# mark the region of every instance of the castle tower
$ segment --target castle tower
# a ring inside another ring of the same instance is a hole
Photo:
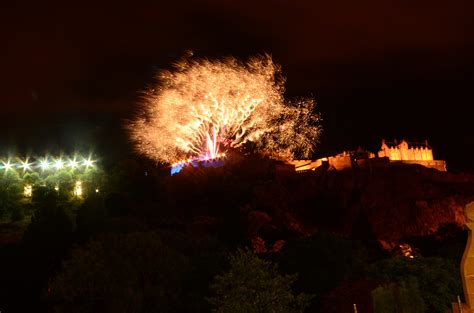
[[[408,153],[408,143],[404,140],[402,140],[400,144],[397,147],[399,151],[400,155],[399,161],[400,160],[409,160]]]

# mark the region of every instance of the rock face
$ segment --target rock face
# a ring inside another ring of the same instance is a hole
[[[403,238],[427,235],[435,233],[441,225],[449,223],[458,224],[461,228],[464,223],[463,209],[466,204],[474,200],[474,176],[442,172],[416,165],[397,164],[386,167],[374,168],[370,170],[325,171],[303,174],[302,181],[306,181],[312,186],[303,197],[318,199],[325,199],[330,205],[333,212],[329,215],[335,218],[334,229],[347,234],[363,231],[360,227],[364,227],[378,239],[387,242],[395,242]],[[324,220],[318,221],[305,217],[304,222],[309,226],[308,222],[312,222],[316,225],[324,226]],[[302,207],[299,212],[304,216],[309,213]],[[324,208],[313,207],[314,210],[324,210]],[[360,226],[361,220],[364,225]]]
[[[399,242],[405,238],[429,235],[434,233],[444,224],[455,224],[461,227],[464,223],[463,207],[469,202],[474,201],[474,176],[442,172],[415,164],[390,164],[337,171],[330,167],[321,167],[313,171],[298,173],[291,171],[280,171],[272,162],[255,159],[228,164],[219,169],[195,169],[172,178],[167,184],[167,191],[173,211],[182,211],[183,215],[190,216],[202,215],[211,216],[217,221],[227,219],[227,223],[244,231],[249,238],[261,237],[269,244],[277,240],[310,235],[321,230],[363,238],[376,239],[389,245]]]

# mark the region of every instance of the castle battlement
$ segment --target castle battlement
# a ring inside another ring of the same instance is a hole
[[[396,142],[393,144],[388,143],[384,140],[382,140],[382,145],[380,150],[378,153],[378,157],[388,157],[392,161],[429,161],[434,160],[433,155],[433,151],[429,146],[427,141],[421,145],[413,144],[409,145],[407,141],[403,140],[397,144]]]
[[[416,164],[442,171],[446,171],[446,162],[443,160],[435,160],[433,156],[433,151],[426,141],[422,143],[409,143],[404,140],[399,142],[389,143],[382,139],[382,145],[380,150],[376,155],[369,151],[365,151],[359,148],[359,151],[344,152],[337,155],[314,160],[295,160],[288,163],[295,165],[295,170],[298,172],[313,170],[326,164],[330,168],[337,170],[341,170],[356,167],[362,168],[365,167],[376,167],[387,166],[391,163],[395,163]]]

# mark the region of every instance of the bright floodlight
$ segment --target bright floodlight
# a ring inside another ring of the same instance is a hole
[[[22,160],[21,163],[20,168],[24,169],[23,170],[23,171],[27,171],[31,169],[31,163],[28,163],[28,159],[27,159],[23,162]]]
[[[40,166],[42,170],[45,170],[49,169],[50,165],[48,161],[46,160],[48,159],[43,159],[45,160],[40,161]]]
[[[73,168],[77,168],[78,164],[78,162],[74,159],[72,160],[70,160],[68,165],[70,166],[68,167],[75,169]]]
[[[11,165],[10,161],[6,161],[8,162],[3,162],[3,167],[5,170],[6,171],[10,170],[12,167],[12,163]]]
[[[84,159],[83,165],[84,163],[84,166],[88,167],[86,168],[93,166],[94,160],[93,162],[90,158],[85,160]]]
[[[62,169],[64,165],[64,162],[60,159],[59,159],[55,161],[54,165],[56,168],[57,169]]]

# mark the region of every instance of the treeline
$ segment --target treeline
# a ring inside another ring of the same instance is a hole
[[[334,188],[328,187],[323,195],[312,192],[320,178],[280,174],[273,161],[252,157],[229,163],[222,168],[188,169],[172,177],[133,160],[128,160],[106,170],[106,183],[99,193],[89,192],[80,202],[72,196],[58,192],[53,184],[38,189],[30,202],[31,220],[20,245],[3,260],[3,276],[14,285],[3,294],[10,296],[7,302],[9,310],[32,308],[55,312],[354,312],[354,303],[359,312],[444,312],[462,291],[459,276],[458,266],[466,234],[455,226],[445,226],[436,234],[405,239],[414,249],[413,258],[382,248],[366,217],[359,215],[349,231],[342,231],[337,216],[341,203]],[[35,287],[25,289],[27,283]],[[32,301],[21,302],[26,297]]]

